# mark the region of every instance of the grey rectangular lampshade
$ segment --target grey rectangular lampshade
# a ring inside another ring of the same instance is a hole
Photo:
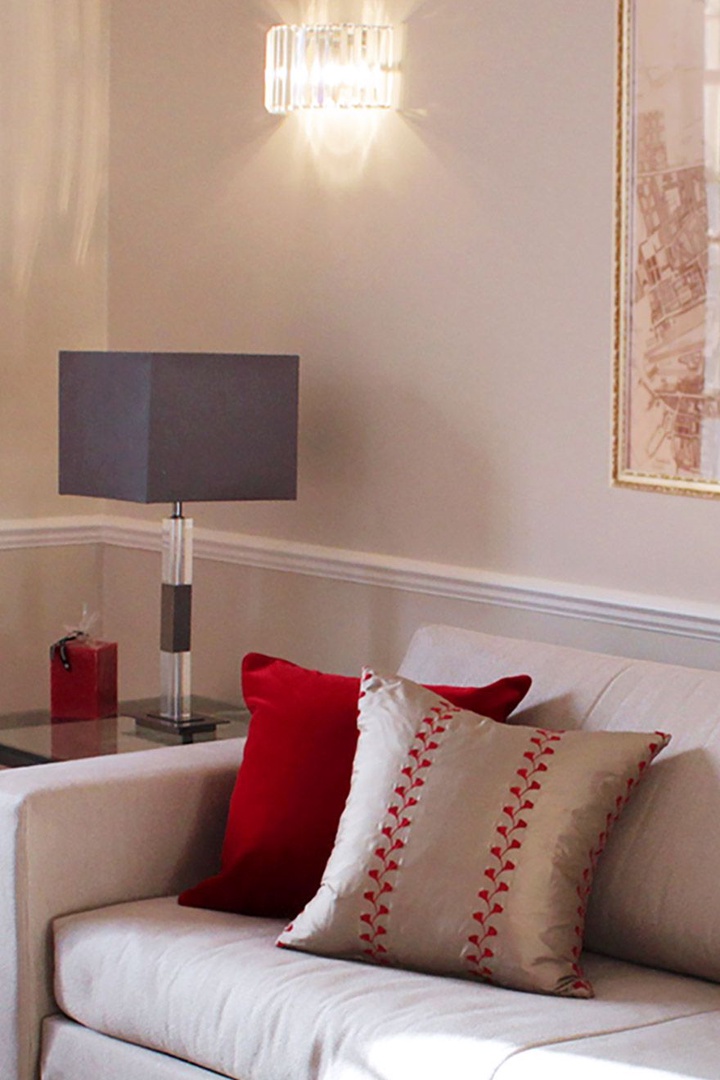
[[[145,503],[195,501],[288,500],[296,497],[299,362],[297,356],[187,353],[61,352],[59,362],[59,492]]]

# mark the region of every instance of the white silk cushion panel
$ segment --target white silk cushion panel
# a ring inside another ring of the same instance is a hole
[[[589,955],[584,962],[598,994],[594,1001],[535,997],[482,984],[322,958],[273,946],[282,922],[179,907],[173,897],[122,904],[62,918],[55,923],[56,996],[60,1009],[91,1029],[171,1054],[236,1080],[434,1080],[490,1080],[499,1065],[521,1049],[630,1029],[720,1008],[720,986]]]
[[[486,980],[518,989],[585,997],[593,992],[579,965],[585,914],[593,871],[610,828],[650,762],[668,740],[660,735],[565,732],[506,726],[458,709],[413,682],[365,671],[361,682],[358,743],[351,790],[319,893],[279,938],[279,944],[326,955]]]

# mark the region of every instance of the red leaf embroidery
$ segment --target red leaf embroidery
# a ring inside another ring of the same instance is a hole
[[[418,804],[418,798],[413,793],[425,785],[421,774],[430,769],[440,745],[439,738],[447,729],[442,723],[450,719],[453,713],[461,711],[455,707],[444,704],[432,708],[422,721],[409,748],[406,761],[400,771],[400,778],[393,790],[395,798],[387,809],[380,834],[390,843],[376,847],[374,854],[374,865],[367,871],[371,886],[362,894],[367,907],[360,916],[359,940],[364,943],[363,953],[368,959],[381,963],[388,963],[388,949],[378,940],[388,934],[389,904],[381,902],[381,897],[387,897],[394,889],[392,879],[399,869],[400,863],[390,854],[403,850],[413,821],[412,812]],[[371,929],[368,934],[365,929],[368,925]]]
[[[535,801],[528,798],[528,793],[540,790],[541,786],[536,774],[547,772],[548,765],[539,758],[555,753],[549,743],[561,741],[561,734],[538,729],[529,738],[531,749],[524,751],[522,756],[530,765],[518,768],[514,773],[523,783],[513,782],[508,790],[514,801],[503,806],[501,823],[496,826],[495,833],[502,843],[492,842],[489,853],[495,863],[484,870],[483,877],[492,883],[492,888],[481,888],[476,895],[483,905],[481,909],[472,913],[473,920],[481,925],[483,931],[481,935],[471,934],[467,941],[476,948],[477,952],[467,953],[465,959],[469,970],[478,977],[491,982],[493,977],[492,967],[485,962],[494,959],[494,952],[487,945],[488,940],[497,936],[499,932],[492,920],[503,913],[505,906],[496,900],[500,894],[508,892],[510,887],[508,879],[516,868],[516,863],[507,856],[512,851],[518,851],[523,843],[514,833],[528,828],[527,816],[535,807]]]

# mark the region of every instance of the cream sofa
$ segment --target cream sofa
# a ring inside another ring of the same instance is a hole
[[[0,1078],[8,1080],[205,1080],[222,1075],[244,1080],[493,1080],[606,1080],[719,1080],[720,1064],[720,675],[439,627],[418,630],[400,668],[407,677],[432,683],[479,684],[525,670],[533,676],[533,688],[512,722],[555,728],[668,730],[674,737],[623,816],[600,863],[588,919],[584,965],[596,988],[594,1000],[545,997],[468,982],[315,957],[273,946],[282,923],[180,907],[173,895],[216,869],[226,810],[243,743],[215,743],[10,771],[0,775]]]

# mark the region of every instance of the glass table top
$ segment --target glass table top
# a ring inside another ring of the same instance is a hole
[[[158,747],[240,737],[247,734],[249,715],[247,710],[211,699],[194,696],[192,700],[193,712],[213,720],[218,724],[214,731],[174,733],[143,726],[137,718],[157,710],[157,699],[142,699],[120,703],[120,713],[117,717],[95,720],[53,720],[47,710],[32,710],[0,716],[0,765],[18,766],[129,752]]]

